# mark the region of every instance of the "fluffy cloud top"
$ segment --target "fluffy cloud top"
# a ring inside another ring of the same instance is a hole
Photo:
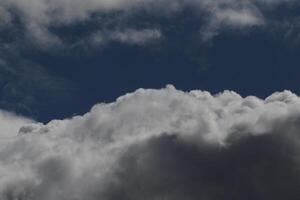
[[[72,200],[153,199],[280,199],[296,199],[299,195],[298,186],[300,182],[299,165],[299,152],[300,144],[299,137],[300,101],[299,97],[288,91],[273,94],[264,100],[251,96],[244,98],[236,93],[228,91],[215,95],[202,91],[182,92],[169,85],[167,88],[159,90],[148,90],[140,89],[135,92],[118,98],[116,102],[108,104],[99,104],[93,107],[89,113],[64,120],[54,120],[45,125],[37,123],[25,125],[19,130],[18,136],[0,140],[0,197],[4,200],[53,200]],[[11,116],[10,121],[16,120]]]
[[[15,114],[4,111],[0,111],[0,125],[1,129],[0,136],[0,140],[2,139],[14,137],[18,135],[18,132],[21,127],[29,123],[32,123],[33,121],[33,120],[23,117],[15,115]]]

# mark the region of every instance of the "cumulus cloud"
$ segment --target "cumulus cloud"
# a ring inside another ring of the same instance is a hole
[[[153,16],[159,14],[161,16],[168,16],[171,14],[177,13],[187,8],[191,8],[196,13],[201,13],[201,16],[205,16],[207,22],[206,26],[202,31],[204,36],[211,35],[212,36],[220,32],[222,27],[238,28],[245,27],[259,26],[265,23],[265,10],[271,10],[283,4],[291,4],[297,1],[291,0],[280,1],[278,0],[261,0],[263,1],[249,0],[242,1],[238,0],[187,0],[183,1],[179,0],[92,0],[81,1],[77,0],[25,0],[21,1],[17,0],[2,0],[0,3],[0,17],[7,23],[14,21],[11,19],[16,19],[24,25],[27,37],[34,41],[39,42],[43,45],[59,45],[64,42],[55,34],[51,31],[53,27],[57,27],[73,25],[80,22],[84,22],[94,20],[96,15],[106,14],[119,15],[121,12],[126,18],[138,12],[145,12]]]
[[[300,98],[289,91],[275,93],[264,100],[253,96],[243,98],[235,92],[227,91],[213,96],[208,92],[198,90],[187,92],[176,90],[172,85],[160,90],[140,89],[133,93],[118,98],[116,102],[96,105],[87,114],[63,120],[53,120],[47,124],[33,123],[21,126],[18,136],[0,140],[0,197],[4,200],[53,200],[92,200],[101,199],[105,200],[122,199],[134,200],[143,199],[225,199],[296,199],[299,195],[298,186],[300,182],[299,163]],[[11,122],[16,117],[10,117]]]

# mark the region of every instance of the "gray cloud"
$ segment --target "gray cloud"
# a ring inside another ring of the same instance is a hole
[[[88,38],[88,42],[92,45],[103,45],[108,42],[113,41],[129,44],[143,45],[147,43],[152,41],[159,40],[162,36],[160,30],[156,29],[144,29],[140,30],[128,29],[124,29],[126,30],[108,31],[99,31],[95,33],[94,33]]]
[[[118,98],[115,103],[95,105],[87,114],[63,120],[53,120],[47,124],[35,123],[22,126],[17,137],[0,139],[0,197],[4,200],[29,200],[46,199],[68,200],[157,199],[294,199],[299,196],[298,186],[300,182],[299,165],[299,142],[300,98],[289,91],[275,93],[264,100],[251,96],[243,98],[236,93],[228,91],[215,95],[202,91],[181,92],[172,86],[159,90],[150,90],[140,89],[135,92]],[[9,121],[14,121],[16,117],[10,117]]]

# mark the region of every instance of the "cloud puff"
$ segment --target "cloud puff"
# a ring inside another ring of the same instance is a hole
[[[14,137],[18,135],[18,132],[21,127],[29,123],[33,123],[33,120],[25,118],[25,117],[15,115],[15,114],[1,110],[0,111],[0,125],[1,129],[0,136],[0,140],[3,139]]]
[[[21,1],[17,0],[2,0],[0,3],[0,15],[5,24],[17,22],[24,25],[26,37],[34,41],[39,42],[42,46],[53,45],[59,45],[63,42],[61,38],[52,31],[54,27],[62,27],[76,24],[80,22],[85,22],[96,19],[95,16],[100,15],[110,15],[110,22],[115,16],[122,15],[122,18],[128,18],[137,13],[147,13],[151,16],[163,16],[167,17],[175,13],[177,13],[187,8],[191,9],[195,13],[199,13],[206,18],[206,26],[202,31],[205,39],[211,37],[219,32],[222,27],[238,28],[245,27],[259,26],[265,23],[265,12],[274,9],[282,4],[292,5],[295,1],[291,0],[280,1],[278,0],[265,0],[261,1],[251,0],[242,1],[238,0],[187,0],[183,1],[179,0],[90,0],[83,1],[77,0],[25,0]]]
[[[244,98],[236,93],[228,91],[215,95],[202,91],[185,92],[177,90],[172,86],[159,90],[150,90],[140,89],[135,92],[118,98],[115,103],[95,105],[87,114],[63,120],[54,120],[45,125],[38,123],[27,124],[20,128],[18,136],[0,140],[0,197],[4,200],[53,200],[91,200],[102,199],[106,200],[121,199],[135,200],[142,199],[250,199],[296,199],[299,195],[298,186],[300,182],[299,163],[300,98],[288,91],[273,94],[264,100],[251,96]],[[15,121],[15,117],[9,117],[10,121]],[[12,122],[7,122],[9,126],[14,126]]]

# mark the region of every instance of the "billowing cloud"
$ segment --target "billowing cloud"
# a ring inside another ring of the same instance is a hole
[[[264,100],[253,96],[243,98],[235,92],[228,91],[215,95],[202,91],[185,92],[176,90],[172,85],[160,90],[150,90],[140,89],[135,92],[118,98],[116,102],[96,105],[87,114],[63,120],[54,120],[45,125],[38,123],[27,124],[20,128],[18,136],[0,140],[0,197],[4,200],[53,200],[94,200],[98,199],[109,200],[120,199],[124,200],[153,199],[258,199],[296,199],[299,195],[298,186],[300,182],[299,164],[299,142],[300,98],[289,91],[275,93]]]
[[[248,0],[243,1],[237,0],[186,0],[184,1],[178,0],[88,0],[84,1],[74,0],[2,0],[0,3],[0,10],[1,24],[6,24],[18,22],[17,24],[22,24],[25,29],[25,36],[33,41],[39,42],[42,46],[53,45],[59,45],[63,43],[62,39],[52,31],[54,27],[62,27],[95,20],[97,15],[108,15],[110,22],[116,16],[121,15],[126,18],[137,13],[147,13],[151,16],[163,16],[167,17],[175,13],[180,12],[186,8],[191,9],[193,13],[198,13],[205,18],[206,24],[202,31],[204,38],[209,38],[220,32],[222,27],[236,28],[258,26],[262,25],[266,23],[265,12],[274,9],[283,4],[293,5],[297,1],[291,0],[280,1],[278,0],[262,0],[264,1]],[[105,26],[105,22],[100,21],[101,26]],[[115,19],[117,25],[119,19]],[[151,29],[153,27],[146,27]]]

